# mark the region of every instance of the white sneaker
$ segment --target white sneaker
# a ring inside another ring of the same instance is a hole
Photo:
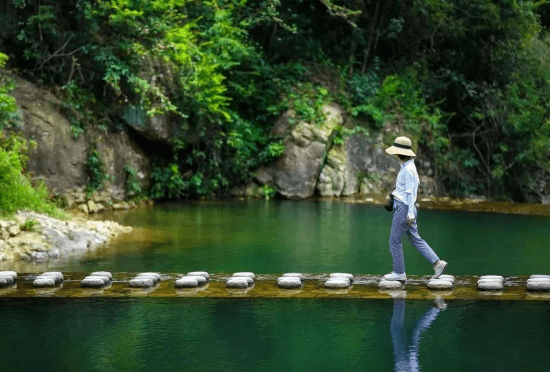
[[[448,263],[442,260],[440,260],[434,265],[434,269],[435,273],[431,278],[432,280],[435,279],[439,278],[440,276],[444,271]]]
[[[383,276],[383,279],[389,281],[406,281],[406,273],[398,274],[392,271],[392,272]]]

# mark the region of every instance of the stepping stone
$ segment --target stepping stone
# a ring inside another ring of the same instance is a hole
[[[0,287],[5,287],[9,285],[8,281],[6,277],[2,278],[0,278]]]
[[[36,287],[54,287],[56,284],[55,279],[52,277],[44,276],[46,277],[42,277],[38,276],[33,282],[33,286]]]
[[[151,272],[143,272],[145,273],[140,273],[135,277],[154,277],[156,282],[160,281],[161,280],[161,276],[159,273]]]
[[[209,276],[208,272],[202,271],[193,271],[195,272],[190,272],[186,275],[189,276],[203,276],[208,282],[209,280]]]
[[[348,279],[352,284],[354,281],[354,276],[352,274],[346,273],[331,273],[330,275],[331,279],[333,277],[341,277],[348,278]]]
[[[133,278],[136,279],[151,279],[155,285],[160,281],[159,277],[154,275],[155,274],[141,274]]]
[[[378,283],[378,287],[381,289],[391,290],[394,289],[403,289],[404,287],[404,285],[399,281],[394,281],[382,280]]]
[[[11,275],[4,275],[0,274],[0,279],[4,279],[7,283],[9,285],[13,284],[15,280],[14,279]]]
[[[485,280],[483,281],[478,281],[477,286],[479,290],[492,290],[490,291],[498,290],[502,290],[504,286],[502,282],[497,280]]]
[[[452,282],[447,280],[436,279],[434,280],[430,280],[427,285],[429,289],[441,289],[443,290],[452,289],[454,285],[453,284]]]
[[[257,278],[253,272],[237,272],[232,275],[232,277],[248,277],[254,280]]]
[[[60,272],[44,272],[38,277],[47,277],[54,278],[56,284],[59,283],[61,283],[64,279],[64,277],[62,273]]]
[[[245,279],[247,282],[248,286],[252,285],[253,283],[254,285],[254,280],[250,277],[232,277],[234,278],[241,279]]]
[[[97,288],[105,286],[108,282],[108,278],[104,276],[88,276],[82,280],[81,283],[81,287],[84,287]],[[107,279],[107,282],[104,280]]]
[[[3,275],[9,275],[15,279],[17,279],[17,273],[13,271],[0,271],[0,276]]]
[[[288,276],[286,277],[282,277],[278,278],[277,282],[277,286],[281,288],[288,289],[298,288],[302,286],[302,282],[300,278],[298,277],[294,277]]]
[[[246,288],[249,286],[248,277],[232,277],[228,279],[226,283],[226,287],[233,288]]]
[[[348,288],[350,285],[350,281],[348,278],[344,277],[331,277],[325,282],[324,287],[326,288],[335,289]]]
[[[197,275],[187,275],[189,276],[184,276],[186,277],[195,278],[198,283],[199,286],[205,285],[207,283],[207,279],[203,276]]]
[[[545,279],[537,279],[539,278],[532,280],[528,280],[526,286],[527,290],[536,291],[550,291],[550,278],[546,281],[543,280]]]
[[[175,286],[178,288],[188,288],[195,287],[199,286],[199,282],[197,278],[198,276],[184,276],[177,280],[176,279]],[[205,282],[207,281],[203,278],[205,277],[200,276],[204,281]]]
[[[142,288],[146,288],[153,287],[155,283],[154,278],[146,277],[143,277],[139,278],[135,278],[131,280],[130,279],[129,286],[131,287]]]
[[[440,277],[436,280],[440,280],[449,281],[454,284],[455,280],[455,277],[451,275],[440,275]]]
[[[531,279],[541,278],[544,279],[549,279],[550,281],[550,275],[532,275],[528,278]],[[1,271],[0,274],[1,276]]]
[[[103,276],[108,277],[111,282],[113,277],[112,274],[110,272],[104,271],[97,271],[92,273],[91,272],[90,276]]]
[[[304,278],[303,274],[299,273],[286,273],[281,276],[283,277],[298,277],[302,282],[304,279]]]
[[[479,278],[479,280],[497,280],[503,282],[504,280],[503,276],[495,275],[484,275]]]

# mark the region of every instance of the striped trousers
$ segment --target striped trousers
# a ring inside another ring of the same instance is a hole
[[[413,226],[409,226],[406,221],[408,211],[408,207],[402,202],[396,199],[394,202],[393,218],[389,243],[390,249],[393,259],[393,272],[398,274],[405,273],[404,255],[402,245],[402,237],[406,232],[410,242],[430,264],[433,264],[439,260],[439,258],[428,244],[419,236],[416,221]],[[415,216],[417,216],[417,212],[416,207],[413,207]]]

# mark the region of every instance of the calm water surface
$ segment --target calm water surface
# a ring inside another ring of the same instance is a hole
[[[42,265],[66,271],[94,271],[99,269],[134,272],[142,271],[183,272],[198,270],[227,273],[238,271],[251,271],[259,273],[305,272],[310,273],[345,272],[357,274],[383,274],[391,271],[391,257],[388,247],[391,215],[380,206],[361,204],[347,204],[329,201],[273,201],[253,200],[161,205],[154,208],[104,216],[127,225],[152,229],[157,233],[154,240],[143,239],[147,235],[136,231],[129,240],[142,241],[120,243],[88,256],[84,261],[80,259]],[[550,272],[550,242],[549,238],[550,217],[445,211],[419,210],[419,232],[440,257],[449,263],[448,273],[459,275],[480,275],[484,274],[521,275]],[[408,274],[419,275],[432,273],[432,268],[404,238],[406,269]]]
[[[447,310],[439,311],[428,301],[380,300],[318,300],[170,299],[0,299],[0,334],[3,338],[0,353],[0,370],[5,371],[380,371],[406,370],[437,371],[549,371],[548,348],[550,344],[550,309],[546,302],[483,302],[449,301]]]

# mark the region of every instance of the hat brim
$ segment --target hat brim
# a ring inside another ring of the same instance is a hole
[[[386,151],[389,154],[395,155],[398,154],[406,156],[410,156],[414,157],[417,155],[412,151],[413,150],[400,148],[393,146],[390,147],[386,149]]]

